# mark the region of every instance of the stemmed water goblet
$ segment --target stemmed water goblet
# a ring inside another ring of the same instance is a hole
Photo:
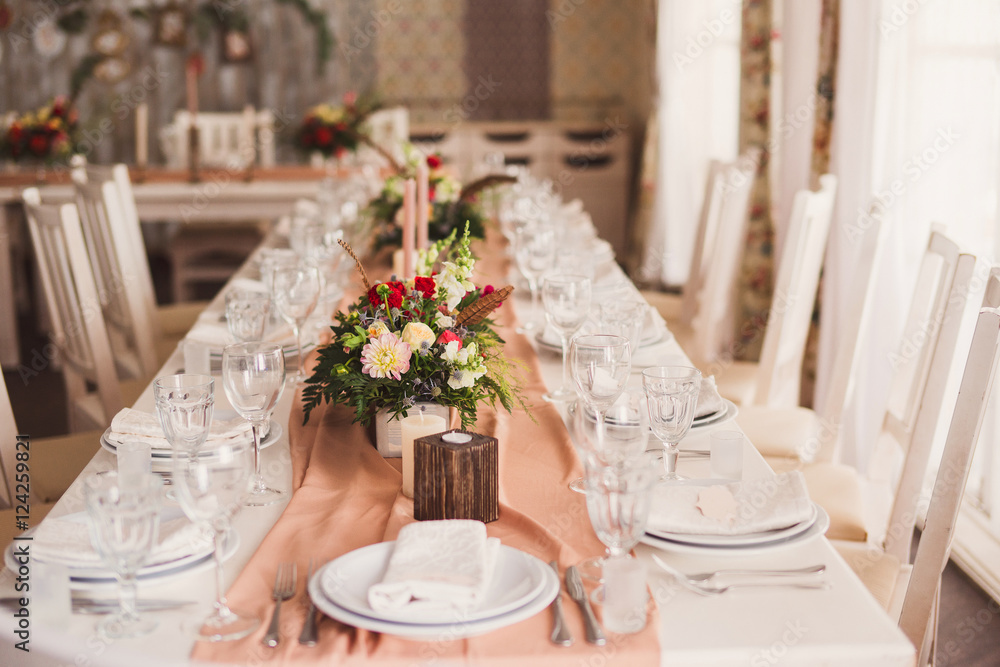
[[[92,544],[106,565],[113,571],[118,582],[120,611],[98,622],[97,629],[100,635],[109,639],[119,639],[143,636],[153,631],[157,625],[156,621],[139,615],[136,601],[137,573],[157,542],[163,482],[159,477],[149,474],[138,476],[124,486],[116,472],[110,471],[85,478],[85,498]]]
[[[272,294],[277,311],[293,328],[296,340],[297,349],[298,369],[293,379],[296,384],[304,383],[306,378],[302,346],[302,327],[315,309],[322,293],[323,283],[319,268],[315,264],[301,262],[293,267],[278,267],[273,273]]]
[[[547,322],[559,333],[562,355],[562,386],[543,395],[543,399],[554,402],[568,401],[576,397],[576,393],[572,387],[569,371],[569,340],[582,326],[587,318],[591,297],[591,280],[585,276],[572,274],[559,274],[543,277],[541,288],[543,303],[545,307]]]
[[[620,336],[601,334],[575,336],[570,345],[570,367],[579,394],[588,409],[593,412],[595,419],[594,437],[595,445],[594,450],[599,453],[603,450],[605,431],[605,415],[618,399],[624,389],[630,374],[630,347],[627,339]],[[585,491],[583,477],[570,483],[570,488],[581,493]]]
[[[606,548],[605,557],[585,560],[578,567],[582,574],[600,581],[604,564],[610,559],[627,557],[644,533],[650,508],[651,490],[657,479],[655,471],[638,460],[634,459],[625,465],[593,465],[588,468],[586,480],[586,503],[591,523],[598,537]]]
[[[266,293],[243,289],[230,289],[225,296],[227,326],[231,335],[238,342],[262,341],[270,312],[271,297]]]
[[[556,248],[554,230],[550,227],[539,224],[532,224],[517,229],[515,236],[515,258],[517,266],[528,282],[532,300],[532,319],[536,316],[538,308],[539,280],[544,273],[553,267]],[[523,333],[534,331],[538,326],[534,319],[526,322],[517,331]]]
[[[198,450],[208,437],[214,411],[214,380],[211,376],[196,374],[179,374],[156,378],[153,383],[154,401],[164,434],[173,449]]]
[[[216,598],[213,612],[203,620],[197,621],[192,630],[197,639],[211,641],[237,639],[252,633],[260,624],[259,618],[237,613],[230,609],[225,598],[225,583],[223,566],[225,537],[232,524],[233,517],[239,512],[247,494],[251,475],[253,451],[245,440],[229,440],[216,443],[206,451],[200,453],[187,450],[174,450],[172,457],[173,471],[173,485],[176,490],[179,504],[189,519],[210,529],[213,535],[216,570]]]
[[[285,494],[281,491],[268,487],[261,474],[260,449],[261,433],[284,389],[285,373],[284,359],[280,344],[256,342],[230,345],[223,349],[222,370],[223,382],[227,398],[239,414],[250,423],[253,437],[254,472],[247,504],[253,506],[267,505],[276,502]]]
[[[675,472],[679,453],[678,445],[690,429],[696,410],[701,381],[701,372],[695,368],[683,366],[658,366],[644,369],[642,373],[643,388],[646,394],[649,413],[650,428],[654,435],[663,443],[664,451],[663,455],[664,473],[660,480],[667,481],[674,481],[686,479]]]

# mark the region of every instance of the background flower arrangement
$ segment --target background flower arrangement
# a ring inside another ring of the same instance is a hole
[[[319,104],[309,109],[306,113],[296,138],[298,146],[306,152],[319,152],[327,157],[340,156],[347,152],[355,152],[361,143],[367,143],[367,136],[363,127],[365,120],[380,107],[373,99],[359,99],[356,93],[348,92],[344,96],[342,105]]]
[[[5,129],[0,141],[0,154],[16,161],[27,159],[51,161],[72,155],[74,145],[74,138],[77,122],[77,112],[70,104],[67,98],[61,96],[55,98],[48,104],[35,111],[29,112],[13,120]]]
[[[477,406],[482,400],[510,411],[519,406],[526,409],[512,363],[503,356],[503,342],[488,316],[514,289],[510,286],[495,291],[491,286],[479,289],[470,280],[476,262],[469,249],[471,235],[468,227],[457,243],[455,232],[421,253],[414,280],[370,284],[359,261],[358,266],[367,291],[347,312],[337,313],[331,343],[320,350],[319,360],[303,392],[306,421],[312,409],[322,402],[349,405],[355,409],[355,421],[367,425],[378,409],[386,408],[395,416],[405,416],[407,410],[418,402],[433,402],[458,409],[464,429],[475,423]],[[431,271],[443,253],[439,272]]]

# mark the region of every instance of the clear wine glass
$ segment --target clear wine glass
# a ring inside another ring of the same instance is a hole
[[[521,333],[531,332],[538,328],[538,324],[534,319],[538,310],[539,280],[544,273],[553,267],[556,248],[554,231],[551,227],[535,224],[518,228],[515,234],[515,258],[517,266],[528,282],[532,300],[532,319],[526,322],[517,331]]]
[[[606,548],[605,557],[586,560],[577,567],[581,572],[597,580],[601,580],[603,565],[608,559],[627,557],[645,531],[650,508],[651,490],[657,479],[655,471],[643,463],[634,460],[628,465],[595,465],[588,468],[586,480],[586,503],[591,523],[598,537]]]
[[[562,353],[562,387],[542,395],[545,400],[556,402],[568,401],[576,398],[576,392],[571,385],[568,360],[570,339],[582,326],[587,319],[591,297],[591,280],[585,276],[572,274],[547,275],[541,283],[542,299],[545,308],[547,321],[559,334]]]
[[[227,326],[230,333],[236,341],[241,342],[262,341],[264,333],[270,312],[271,295],[261,292],[243,289],[230,289],[225,296]]]
[[[153,631],[157,625],[156,620],[140,616],[137,607],[137,572],[147,559],[157,541],[163,482],[159,477],[151,474],[142,475],[131,479],[127,485],[121,485],[117,472],[109,471],[87,477],[84,482],[84,491],[92,544],[106,565],[113,571],[118,582],[120,610],[97,623],[97,630],[101,636],[111,639],[133,638],[145,635]]]
[[[295,384],[304,383],[306,378],[301,335],[303,326],[316,307],[323,290],[322,278],[319,269],[315,264],[300,263],[293,267],[280,267],[275,270],[273,278],[273,299],[278,312],[293,328],[296,339],[298,366],[294,379]]]
[[[268,487],[261,474],[260,450],[261,433],[284,389],[285,372],[284,359],[281,347],[275,343],[255,342],[230,345],[223,349],[222,375],[226,396],[239,414],[251,424],[253,440],[254,472],[247,505],[260,506],[274,503],[283,496],[284,492]]]
[[[600,332],[628,337],[633,352],[639,349],[639,345],[648,315],[649,306],[643,301],[625,298],[605,301],[600,304],[598,317]]]
[[[189,519],[212,530],[214,540],[214,556],[216,567],[216,599],[213,612],[203,620],[197,622],[191,630],[198,640],[212,641],[238,639],[251,633],[260,625],[260,619],[254,616],[237,613],[230,609],[225,597],[224,558],[225,537],[232,524],[233,517],[239,512],[248,493],[253,462],[253,448],[245,441],[236,440],[216,443],[201,454],[187,450],[174,450],[172,457],[173,473],[172,483],[177,492],[178,502]]]
[[[154,399],[160,422],[166,438],[174,450],[182,449],[197,450],[203,445],[208,436],[214,412],[214,380],[211,376],[196,374],[179,374],[156,378],[153,385]]]
[[[650,427],[654,435],[663,443],[664,451],[663,455],[664,473],[660,480],[673,481],[686,479],[676,472],[679,444],[690,428],[695,414],[701,382],[701,372],[695,368],[683,366],[659,366],[644,369],[642,373],[643,388],[646,394],[649,413]]]
[[[570,345],[570,368],[580,396],[589,410],[593,412],[595,419],[595,436],[597,452],[602,451],[605,432],[605,415],[622,393],[630,373],[630,347],[627,339],[620,336],[600,334],[574,336]],[[574,491],[585,492],[583,478],[572,481],[570,486]]]

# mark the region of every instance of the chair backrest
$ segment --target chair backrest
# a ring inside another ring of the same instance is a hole
[[[15,487],[17,440],[18,431],[4,378],[0,374],[0,466],[2,473],[0,480],[0,508],[13,507],[13,491]]]
[[[404,160],[403,145],[409,141],[409,113],[406,107],[394,107],[378,110],[369,115],[365,122],[369,138],[376,144],[391,154],[397,160]],[[371,150],[367,147],[362,147],[361,151]]]
[[[814,451],[808,453],[811,461],[830,462],[835,457],[843,411],[849,398],[853,392],[853,383],[861,363],[862,337],[867,330],[873,304],[876,284],[876,270],[888,237],[889,225],[884,224],[884,212],[877,200],[870,208],[865,227],[857,229],[857,234],[849,235],[849,240],[861,244],[852,268],[853,276],[848,294],[850,307],[843,316],[837,330],[838,339],[830,370],[830,377],[823,400],[818,413],[824,424],[823,434]]]
[[[141,232],[133,222],[128,219],[123,206],[124,199],[115,180],[101,180],[91,177],[92,171],[76,170],[74,174],[78,209],[103,309],[106,324],[111,334],[116,361],[134,377],[149,377],[158,369],[155,348],[154,316],[147,302],[152,286],[144,248],[137,248],[133,232],[138,232],[141,245]]]
[[[76,204],[42,205],[38,188],[27,188],[23,194],[25,209],[52,328],[53,341],[58,350],[66,386],[70,431],[76,431],[106,427],[117,412],[124,406],[101,306],[79,218]],[[88,381],[97,388],[92,394],[87,386]]]
[[[816,192],[805,190],[796,194],[782,254],[784,259],[779,265],[755,383],[754,404],[776,407],[794,407],[799,404],[801,369],[832,217],[837,182],[835,176],[827,174],[820,177],[820,190]]]
[[[979,314],[939,468],[928,507],[926,519],[902,606],[899,626],[921,653],[919,665],[929,664],[928,636],[935,628],[932,618],[942,573],[949,559],[953,534],[960,510],[961,502],[995,375],[1000,343],[1000,311],[988,307]]]
[[[898,482],[884,542],[884,549],[902,562],[909,562],[913,530],[936,431],[952,366],[966,302],[975,267],[975,257],[968,254],[960,254],[957,259],[951,286],[945,293],[945,302],[940,320],[934,320],[931,328],[937,329],[937,336],[927,355],[929,359],[923,390],[917,398],[916,412],[911,430],[902,432],[886,429],[900,447],[904,455],[903,464]],[[994,283],[984,294],[983,308],[1000,307],[995,300],[1000,293],[1000,272],[991,273],[988,283]],[[890,408],[886,415],[885,425],[895,425],[899,423]]]
[[[696,303],[691,321],[695,336],[694,357],[704,361],[713,361],[725,353],[732,343],[735,288],[743,255],[750,197],[759,163],[760,150],[754,149],[723,169],[723,182],[718,210],[717,228],[712,238],[709,264],[698,269],[703,279],[694,296]],[[706,238],[711,233],[706,229]]]
[[[193,118],[199,133],[199,164],[204,167],[243,169],[257,162],[263,167],[274,166],[275,154],[274,115],[270,110],[254,111],[251,106],[242,112],[199,112]],[[185,110],[178,110],[175,114],[173,123],[162,128],[160,132],[161,147],[166,157],[167,165],[173,168],[187,168],[189,152],[188,133],[192,120],[191,114]]]

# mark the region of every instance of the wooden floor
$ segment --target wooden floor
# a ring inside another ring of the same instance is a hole
[[[968,667],[1000,666],[1000,606],[986,595],[955,566],[950,563],[943,576],[937,656],[937,667],[957,666]],[[31,322],[22,321],[20,327],[22,334],[22,359],[26,365],[25,373],[12,370],[4,371],[4,377],[20,432],[37,438],[64,433],[66,429],[65,405],[61,374],[51,369],[42,370],[36,374],[29,368],[33,350],[41,351],[46,341],[34,330]]]

